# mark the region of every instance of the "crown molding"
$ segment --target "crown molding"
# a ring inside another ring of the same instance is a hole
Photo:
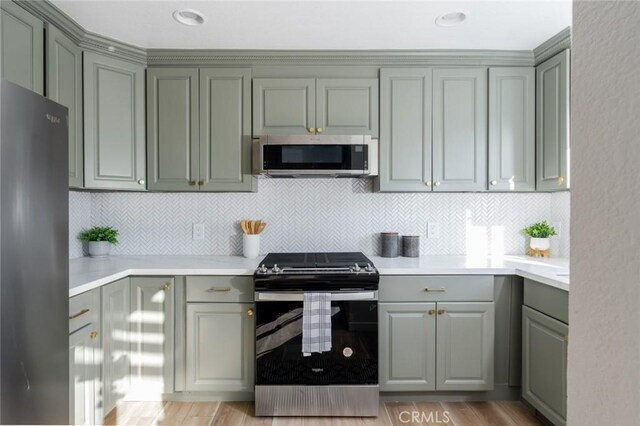
[[[545,61],[560,52],[571,47],[571,27],[567,27],[549,39],[538,46],[533,51],[535,66]]]

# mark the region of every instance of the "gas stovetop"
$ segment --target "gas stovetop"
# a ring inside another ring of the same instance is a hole
[[[254,273],[256,290],[264,289],[275,290],[283,289],[290,290],[294,289],[303,291],[308,290],[377,289],[379,278],[378,272],[370,259],[360,252],[336,252],[332,253],[269,253]]]

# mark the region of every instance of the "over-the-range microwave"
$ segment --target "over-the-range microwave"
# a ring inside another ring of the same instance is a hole
[[[277,177],[365,177],[378,175],[378,141],[367,135],[270,135],[261,137],[253,141],[253,174]]]

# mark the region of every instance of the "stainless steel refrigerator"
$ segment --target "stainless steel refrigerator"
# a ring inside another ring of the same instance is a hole
[[[0,424],[69,424],[68,336],[68,112],[66,108],[33,92],[3,80],[0,85],[0,320]]]

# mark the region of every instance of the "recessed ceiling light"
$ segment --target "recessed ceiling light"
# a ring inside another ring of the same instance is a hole
[[[173,18],[178,22],[185,25],[191,26],[195,26],[200,25],[206,22],[206,16],[200,12],[196,11],[192,9],[183,9],[181,10],[177,10],[173,12]]]
[[[436,18],[435,23],[440,26],[447,27],[454,26],[459,24],[463,22],[466,18],[466,14],[462,12],[453,12],[444,14]]]

